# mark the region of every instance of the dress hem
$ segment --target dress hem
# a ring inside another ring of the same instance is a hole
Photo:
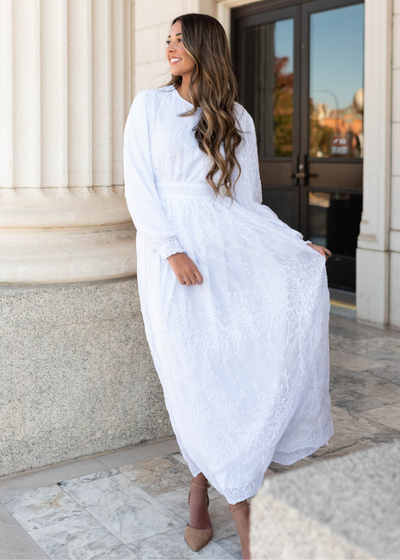
[[[238,494],[236,490],[234,493],[236,497],[229,498],[229,492],[223,492],[209,480],[206,473],[199,469],[198,472],[192,472],[192,476],[196,476],[202,472],[217,491],[226,498],[229,504],[233,505],[246,499],[249,499],[255,496],[263,483],[265,475],[272,461],[285,466],[289,466],[311,455],[321,447],[328,444],[329,439],[334,435],[333,426],[330,431],[321,438],[322,443],[306,446],[302,446],[301,450],[308,450],[298,455],[295,460],[284,462],[273,456],[267,467],[257,483],[252,485],[252,489],[243,489],[242,493]],[[296,453],[294,450],[293,455]],[[301,452],[300,448],[298,452]]]

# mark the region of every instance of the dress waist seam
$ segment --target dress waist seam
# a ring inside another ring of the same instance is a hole
[[[160,197],[187,198],[199,197],[212,199],[214,192],[212,188],[207,182],[183,182],[157,181],[155,183],[157,192]]]

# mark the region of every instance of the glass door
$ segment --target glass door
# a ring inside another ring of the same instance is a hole
[[[260,163],[260,172],[263,185],[263,202],[272,208],[283,221],[302,232],[305,238],[326,246],[332,251],[333,256],[327,263],[329,286],[351,290],[355,290],[355,255],[362,205],[364,4],[353,0],[315,0],[280,9],[270,10],[271,2],[259,2],[232,11],[232,53],[238,76],[241,102],[254,118],[257,132]],[[276,0],[274,6],[289,2]]]
[[[298,209],[300,201],[299,190],[291,176],[297,172],[300,143],[299,131],[300,91],[299,73],[300,53],[295,48],[299,41],[299,7],[290,7],[285,9],[245,15],[235,19],[235,33],[232,47],[236,61],[241,102],[254,119],[257,135],[261,179],[263,186],[263,202],[274,210],[282,220],[296,229],[300,229],[300,217]]]

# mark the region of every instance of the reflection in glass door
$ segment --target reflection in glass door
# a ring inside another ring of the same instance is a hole
[[[263,185],[263,202],[272,208],[280,218],[292,227],[299,229],[300,225],[298,208],[299,204],[299,192],[291,177],[297,170],[299,147],[299,82],[298,77],[299,51],[294,48],[298,41],[298,22],[299,8],[293,7],[253,14],[248,12],[249,8],[245,6],[232,12],[239,17],[234,20],[234,36],[232,43],[234,63],[237,68],[240,93],[240,100],[254,119],[257,135],[261,178]]]
[[[362,205],[363,109],[364,3],[351,0],[314,0],[287,7],[287,0],[281,0],[285,8],[270,10],[270,0],[241,7],[232,11],[232,54],[238,77],[241,102],[253,117],[257,131],[261,178],[263,185],[263,202],[272,208],[282,220],[303,233],[304,237],[329,248],[334,255],[327,263],[329,283],[333,287],[355,290],[355,255]],[[280,1],[274,0],[274,7],[279,7]]]
[[[309,157],[335,157],[358,158],[362,157],[363,134],[363,46],[364,4],[358,4],[311,14],[310,19],[310,68],[309,85],[310,110]]]
[[[271,157],[292,156],[293,148],[293,19],[286,19],[252,27],[244,30],[243,39],[244,54],[246,61],[244,68],[244,77],[243,102],[253,116],[258,134],[258,148],[260,158]]]

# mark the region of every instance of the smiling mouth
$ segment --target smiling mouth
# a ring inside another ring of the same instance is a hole
[[[176,64],[182,60],[182,59],[174,57],[175,58],[171,58],[170,60],[170,64],[172,65]]]

